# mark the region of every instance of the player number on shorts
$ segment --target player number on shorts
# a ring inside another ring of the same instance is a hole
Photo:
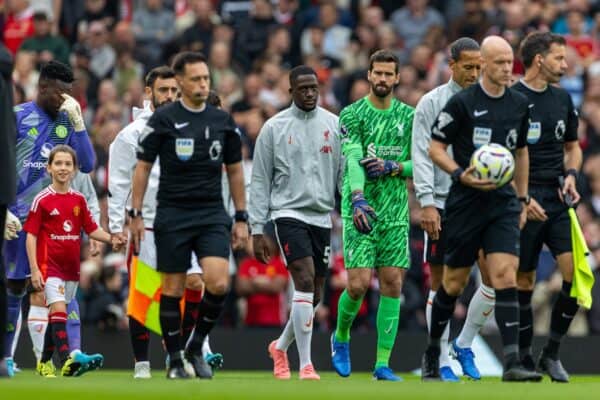
[[[324,249],[323,256],[323,262],[327,265],[329,264],[330,250],[330,246],[326,246]]]

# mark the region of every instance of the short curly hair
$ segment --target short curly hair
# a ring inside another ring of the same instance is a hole
[[[58,61],[53,60],[48,62],[41,67],[39,79],[42,80],[57,80],[66,83],[71,83],[74,81],[74,77],[72,69],[68,66]]]

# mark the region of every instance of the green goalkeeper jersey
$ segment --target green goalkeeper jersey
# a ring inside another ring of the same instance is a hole
[[[383,110],[375,108],[368,98],[364,97],[344,108],[340,115],[340,133],[343,145],[342,149],[346,159],[346,164],[344,174],[342,196],[342,217],[352,219],[351,193],[356,190],[363,190],[366,200],[374,209],[378,217],[377,224],[408,225],[409,221],[408,196],[406,181],[406,172],[413,170],[410,161],[411,136],[414,112],[413,108],[393,98],[390,108]],[[383,159],[404,162],[405,172],[401,175],[394,176],[388,175],[375,180],[367,179],[365,169],[358,163],[365,157],[377,157]]]

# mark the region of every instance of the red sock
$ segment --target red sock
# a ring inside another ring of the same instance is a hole
[[[55,345],[55,349],[57,350],[61,364],[62,364],[66,361],[70,354],[69,343],[66,328],[67,315],[66,312],[56,312],[49,315],[49,327],[52,331],[53,340]]]

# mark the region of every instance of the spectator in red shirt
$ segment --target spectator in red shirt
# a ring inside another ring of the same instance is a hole
[[[246,327],[281,327],[285,324],[287,315],[287,305],[285,294],[288,282],[288,272],[279,254],[275,255],[268,264],[262,263],[255,258],[249,256],[243,260],[239,267],[236,288],[238,295],[246,298],[247,303],[245,321]],[[254,254],[251,248],[246,253]]]
[[[37,369],[44,376],[54,376],[54,367],[52,363],[52,356],[56,348],[59,355],[63,376],[76,376],[88,370],[102,366],[102,355],[88,356],[77,350],[70,352],[68,336],[66,331],[67,305],[75,296],[79,280],[80,262],[81,230],[83,230],[93,239],[111,244],[111,236],[96,225],[89,210],[84,195],[69,188],[77,163],[74,150],[66,145],[58,145],[51,150],[48,159],[48,172],[52,179],[52,183],[34,198],[24,229],[27,234],[26,245],[31,271],[31,283],[35,290],[44,290],[46,302],[50,309],[49,324],[44,340],[44,350]]]
[[[33,18],[33,9],[30,7],[29,0],[12,0],[6,3],[8,14],[4,27],[3,34],[5,46],[10,50],[12,54],[15,54],[25,39],[32,37],[34,33]]]

